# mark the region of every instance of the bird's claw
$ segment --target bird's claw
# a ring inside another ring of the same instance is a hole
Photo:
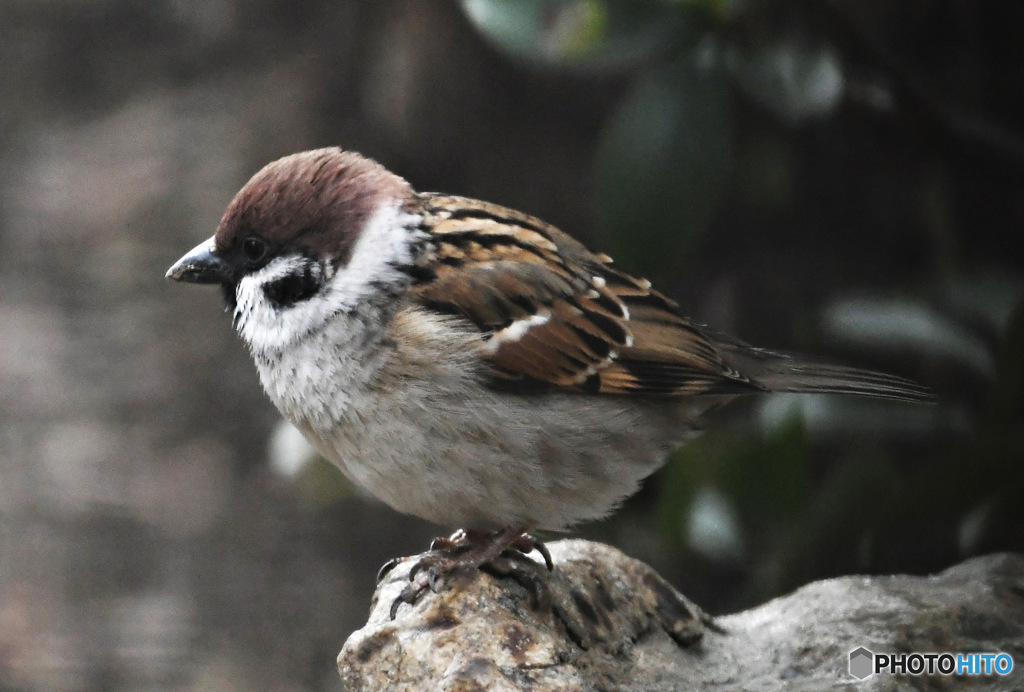
[[[537,563],[522,553],[514,553],[497,557],[485,565],[480,565],[482,569],[500,578],[507,576],[513,578],[530,593],[535,611],[548,612],[552,607],[552,597],[547,578],[550,570],[545,570]]]
[[[392,603],[389,613],[391,621],[396,618],[398,608],[403,602],[414,606],[428,589],[435,594],[440,592],[443,578],[459,569],[467,566],[454,559],[439,555],[427,555],[411,567],[408,579],[408,583]]]
[[[407,557],[397,557],[389,560],[379,568],[376,578],[376,584],[379,585],[390,572],[401,563],[408,559]]]
[[[534,551],[538,552],[543,558],[548,571],[553,571],[554,567],[551,555],[545,544],[530,534],[524,533],[513,541],[510,546],[521,553],[525,556]]]
[[[493,534],[483,534],[478,532],[460,531],[449,537],[437,537],[431,544],[429,553],[420,557],[410,569],[408,576],[409,582],[391,604],[390,617],[394,621],[399,606],[403,603],[415,605],[427,590],[438,594],[446,577],[460,570],[478,568],[500,578],[510,576],[530,592],[536,608],[547,611],[551,606],[551,595],[546,581],[547,573],[553,570],[553,559],[544,544],[529,534],[521,533],[509,539],[507,530]],[[385,564],[378,575],[378,583],[396,566],[409,558],[398,558]],[[535,550],[544,558],[545,570],[528,555]]]

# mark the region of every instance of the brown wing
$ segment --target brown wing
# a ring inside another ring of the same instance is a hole
[[[676,304],[650,287],[649,281],[634,278],[612,267],[607,256],[593,254],[569,236],[540,220],[501,206],[464,198],[427,194],[419,196],[424,208],[424,222],[435,233],[435,243],[424,259],[413,295],[425,308],[466,318],[482,331],[497,386],[548,386],[611,394],[654,394],[667,395],[741,392],[762,389],[727,365],[713,342],[678,313]]]

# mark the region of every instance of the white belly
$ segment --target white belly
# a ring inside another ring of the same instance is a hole
[[[536,528],[559,529],[607,514],[661,463],[673,444],[688,437],[690,414],[681,415],[681,405],[578,394],[515,395],[487,389],[478,381],[465,347],[446,353],[450,341],[424,338],[401,352],[383,347],[359,356],[360,368],[350,367],[352,355],[311,343],[269,363],[258,363],[263,384],[277,406],[347,477],[396,510],[452,527],[494,528],[521,523]],[[319,360],[312,353],[330,354]]]

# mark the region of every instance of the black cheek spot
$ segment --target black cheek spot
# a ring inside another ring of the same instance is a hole
[[[313,270],[312,266],[306,265],[300,272],[286,276],[264,286],[264,292],[269,301],[277,308],[287,308],[313,297],[319,290],[322,284],[321,272]]]

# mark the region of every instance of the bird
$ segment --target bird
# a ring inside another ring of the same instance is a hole
[[[406,603],[454,569],[491,565],[509,551],[547,553],[531,532],[564,530],[608,515],[679,447],[701,432],[703,414],[736,397],[774,392],[837,393],[915,402],[931,400],[928,389],[897,376],[810,360],[787,353],[754,347],[691,321],[670,298],[554,226],[526,213],[480,200],[439,193],[421,193],[375,160],[334,146],[292,154],[265,165],[232,198],[215,232],[172,265],[165,276],[182,283],[219,284],[235,329],[252,355],[263,388],[282,415],[353,482],[397,511],[461,530],[432,544],[433,559],[402,594]]]

